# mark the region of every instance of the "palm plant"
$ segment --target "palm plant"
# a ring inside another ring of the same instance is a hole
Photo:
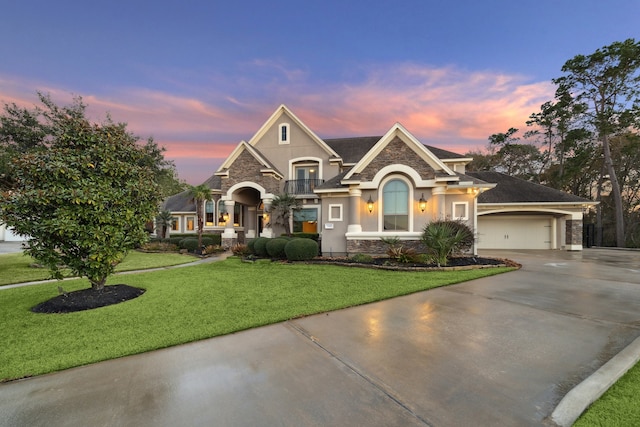
[[[438,220],[427,224],[423,230],[421,238],[422,243],[426,246],[428,255],[435,261],[438,266],[447,266],[448,258],[453,254],[462,252],[470,248],[474,241],[474,236],[472,230],[465,224],[458,221],[442,220]]]
[[[167,210],[162,210],[156,217],[156,221],[157,227],[159,227],[161,231],[160,236],[163,240],[166,236],[167,229],[171,226],[173,219],[171,212]]]
[[[300,209],[301,205],[300,200],[293,195],[285,193],[275,196],[271,204],[270,211],[274,224],[282,225],[285,230],[285,235],[291,236],[290,218],[294,210]]]
[[[209,187],[205,184],[201,184],[197,186],[190,186],[188,191],[192,201],[194,202],[196,206],[197,224],[198,248],[202,249],[202,237],[204,222],[204,202],[212,200],[211,191]]]

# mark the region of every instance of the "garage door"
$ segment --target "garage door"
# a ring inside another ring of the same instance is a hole
[[[551,249],[552,229],[551,225],[553,218],[549,216],[510,216],[489,215],[478,217],[478,249]]]

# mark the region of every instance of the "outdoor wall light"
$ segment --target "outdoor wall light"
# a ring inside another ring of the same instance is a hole
[[[419,207],[422,213],[423,212],[424,212],[426,208],[427,202],[424,198],[424,193],[422,193],[421,197],[419,200]]]
[[[374,207],[374,203],[370,195],[369,198],[367,202],[367,208],[370,214],[371,213],[372,213]]]

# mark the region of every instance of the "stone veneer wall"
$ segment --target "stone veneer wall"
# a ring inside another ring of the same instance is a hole
[[[412,168],[418,172],[423,179],[433,179],[435,176],[435,170],[421,158],[406,144],[396,136],[359,175],[360,179],[371,181],[377,172],[384,167],[393,164],[403,164]]]
[[[243,151],[229,168],[229,177],[221,179],[221,189],[224,194],[230,187],[241,182],[251,182],[259,184],[267,191],[275,194],[279,194],[282,181],[270,176],[265,176],[259,171],[264,167],[247,151]]]
[[[375,240],[347,240],[347,254],[350,255],[358,253],[373,255],[380,255],[386,253],[388,245],[377,239]],[[411,248],[419,252],[424,252],[425,249],[420,240],[403,240],[399,243],[406,248]]]
[[[568,219],[566,222],[566,233],[565,240],[567,245],[582,245],[583,237],[583,220],[574,220]]]

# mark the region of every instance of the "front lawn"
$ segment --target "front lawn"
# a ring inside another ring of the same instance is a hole
[[[636,364],[609,389],[604,393],[602,397],[591,405],[581,416],[574,425],[574,427],[619,426],[636,426],[640,425],[640,406],[638,403],[638,396],[640,396],[640,364]]]
[[[32,266],[35,262],[34,259],[21,253],[0,254],[0,286],[11,284],[45,280],[50,278],[49,270],[45,268],[39,268]],[[118,272],[134,270],[140,270],[181,264],[191,262],[197,259],[191,256],[172,253],[144,253],[136,251],[131,251],[123,261],[115,268]]]
[[[34,314],[30,308],[57,295],[61,281],[12,289],[0,290],[0,381],[36,375],[212,337],[306,315],[348,307],[505,272],[513,268],[496,268],[460,271],[405,272],[373,270],[326,265],[274,263],[269,262],[243,263],[236,257],[223,261],[175,269],[111,277],[108,284],[122,283],[146,289],[142,296],[123,303],[93,310],[64,314]],[[88,281],[79,279],[61,282],[67,292],[88,287]]]

